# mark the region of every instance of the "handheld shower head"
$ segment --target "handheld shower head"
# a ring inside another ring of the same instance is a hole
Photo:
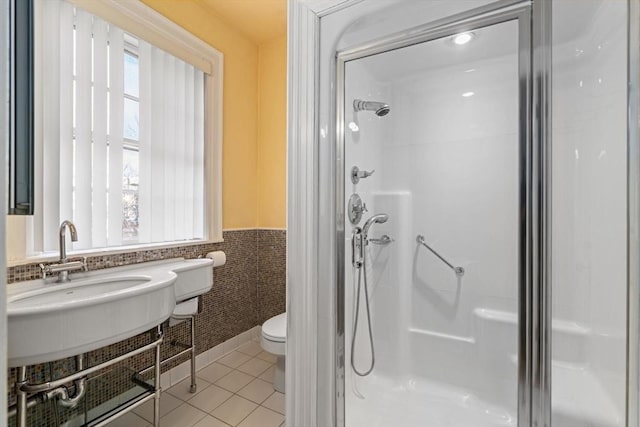
[[[384,102],[370,101],[366,101],[357,99],[353,101],[354,111],[373,111],[378,117],[382,117],[386,115],[390,112],[390,106]]]
[[[388,218],[389,218],[387,214],[381,213],[383,214],[378,214],[374,215],[367,220],[363,226],[362,230],[362,234],[365,240],[367,236],[369,229],[374,223],[381,224],[387,222]]]

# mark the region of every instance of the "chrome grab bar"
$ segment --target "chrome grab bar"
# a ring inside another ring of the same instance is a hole
[[[368,242],[376,245],[386,245],[391,243],[395,240],[389,236],[385,234],[379,238],[370,238],[369,237]]]
[[[456,276],[460,277],[464,276],[465,272],[464,268],[460,267],[457,267],[453,265],[445,259],[437,252],[426,243],[423,235],[417,235],[416,240],[417,243],[424,246],[436,256],[444,263],[455,272]]]

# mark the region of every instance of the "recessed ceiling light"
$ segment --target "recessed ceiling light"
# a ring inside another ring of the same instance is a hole
[[[467,92],[466,92],[461,95],[464,97],[470,97],[474,95],[475,93],[471,91]]]
[[[475,37],[475,33],[471,32],[464,32],[466,33],[461,33],[456,35],[452,37],[453,42],[457,45],[463,45],[468,43],[474,39]]]

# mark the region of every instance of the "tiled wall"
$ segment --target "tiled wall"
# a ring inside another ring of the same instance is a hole
[[[286,233],[282,230],[258,230],[257,241],[258,260],[257,261],[257,289],[258,311],[258,323],[261,324],[268,319],[285,311],[285,289],[286,267]]]
[[[93,257],[88,258],[89,269],[93,270],[175,257],[196,258],[212,251],[223,250],[227,257],[226,265],[215,269],[213,275],[214,284],[212,290],[203,296],[201,313],[196,320],[196,352],[200,353],[260,324],[270,317],[285,311],[285,258],[286,232],[282,230],[252,230],[224,231],[224,243],[144,251],[133,253]],[[91,352],[88,356],[89,363],[93,365],[130,350],[150,340],[149,334],[142,334],[128,340]],[[73,358],[29,368],[30,376],[34,381],[60,377],[74,368]],[[30,426],[55,426],[70,414],[57,414],[53,405],[38,405],[31,413]],[[129,382],[125,379],[105,381],[103,388],[94,386],[91,402],[86,402],[91,407],[113,397],[125,390]],[[162,357],[177,353],[181,350],[170,344],[172,340],[189,343],[188,323],[184,322],[167,330]],[[37,263],[9,268],[7,274],[9,283],[39,278],[40,270]],[[148,365],[153,361],[149,352],[122,365],[138,370]],[[10,368],[8,388],[12,389],[16,371]],[[185,361],[185,357],[163,367],[165,371]],[[9,396],[9,402],[13,403],[13,390]]]

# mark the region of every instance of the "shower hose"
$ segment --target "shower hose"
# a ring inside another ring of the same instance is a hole
[[[370,312],[367,278],[367,258],[366,253],[363,257],[361,266],[358,267],[358,277],[356,299],[355,316],[352,336],[351,341],[351,366],[354,372],[359,376],[363,377],[368,375],[373,371],[375,363],[375,355]],[[358,326],[359,313],[362,283],[364,286],[364,292],[366,312],[368,327],[370,348],[371,350],[371,362],[369,368],[365,371],[360,371],[356,368],[355,361],[355,344]]]

